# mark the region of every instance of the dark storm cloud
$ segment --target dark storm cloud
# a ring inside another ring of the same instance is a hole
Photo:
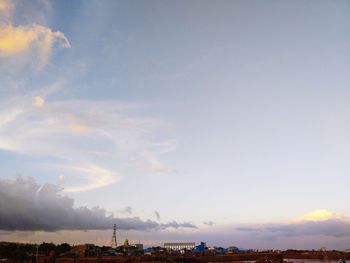
[[[284,224],[279,224],[267,225],[259,227],[240,227],[236,229],[238,230],[248,232],[255,236],[270,239],[281,237],[311,236],[321,235],[325,236],[336,237],[350,237],[350,221],[343,219],[335,218],[322,221],[305,221],[296,223]]]
[[[110,229],[114,223],[117,224],[118,229],[129,230],[158,230],[172,227],[177,228],[183,227],[190,228],[195,228],[194,225],[186,222],[182,223],[178,223],[174,221],[163,224],[150,220],[143,220],[137,217],[117,218],[107,214],[104,209],[98,207],[90,208],[84,207],[74,208],[74,200],[61,194],[62,189],[56,185],[48,184],[41,186],[36,183],[33,178],[27,177],[20,177],[14,180],[0,180],[0,230],[5,230],[10,231],[14,230],[31,231],[40,231],[75,230]]]

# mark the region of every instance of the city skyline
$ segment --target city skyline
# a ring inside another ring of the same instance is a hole
[[[350,88],[350,37],[349,33],[350,5],[348,1],[178,1],[98,1],[0,0],[0,196],[0,236],[5,241],[46,241],[78,243],[91,242],[100,244],[109,243],[114,222],[122,238],[149,244],[180,241],[205,242],[224,246],[233,245],[244,248],[316,248],[324,246],[343,250],[350,246],[350,214],[348,200],[350,141]]]

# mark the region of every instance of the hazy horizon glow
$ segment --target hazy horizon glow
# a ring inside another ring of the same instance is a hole
[[[100,1],[0,0],[0,192],[2,196],[0,216],[1,239],[17,241],[93,242],[103,244],[109,242],[113,219],[120,223],[120,236],[149,244],[161,244],[165,241],[203,241],[224,246],[235,245],[246,248],[318,248],[323,246],[342,250],[350,246],[349,176],[350,170],[350,36],[349,32],[350,4],[346,1],[202,1]],[[49,209],[54,205],[81,223],[81,228],[59,216],[51,230]],[[27,223],[14,220],[24,213],[31,219]],[[45,203],[38,201],[37,195],[48,197]],[[89,214],[85,222],[83,213]]]

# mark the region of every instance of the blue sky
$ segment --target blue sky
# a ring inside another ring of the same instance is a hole
[[[20,1],[0,0],[0,177],[4,185],[20,176],[33,178],[38,185],[53,184],[63,189],[56,194],[74,198],[74,207],[101,207],[117,218],[139,218],[165,224],[169,222],[184,222],[185,227],[160,229],[150,232],[138,229],[120,234],[152,244],[182,238],[199,241],[203,237],[210,243],[228,245],[233,243],[247,247],[304,247],[315,248],[324,245],[343,249],[350,242],[348,197],[350,143],[349,34],[350,4],[346,1],[77,1]],[[3,234],[10,240],[34,240],[46,238],[58,242],[67,236],[59,232],[20,232]],[[110,239],[110,230],[91,230],[88,234],[78,231],[70,237],[73,242],[103,242]],[[344,236],[321,231],[309,233],[300,225],[311,223],[324,230],[324,224],[338,222]],[[272,223],[280,234],[280,227],[287,227],[290,234],[274,236],[264,228]],[[257,230],[260,234],[248,232],[248,227]],[[185,223],[196,225],[196,229],[186,227]]]

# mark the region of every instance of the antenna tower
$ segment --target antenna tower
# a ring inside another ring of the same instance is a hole
[[[116,228],[116,224],[114,224],[113,233],[111,243],[111,247],[113,248],[117,248],[117,243]]]

